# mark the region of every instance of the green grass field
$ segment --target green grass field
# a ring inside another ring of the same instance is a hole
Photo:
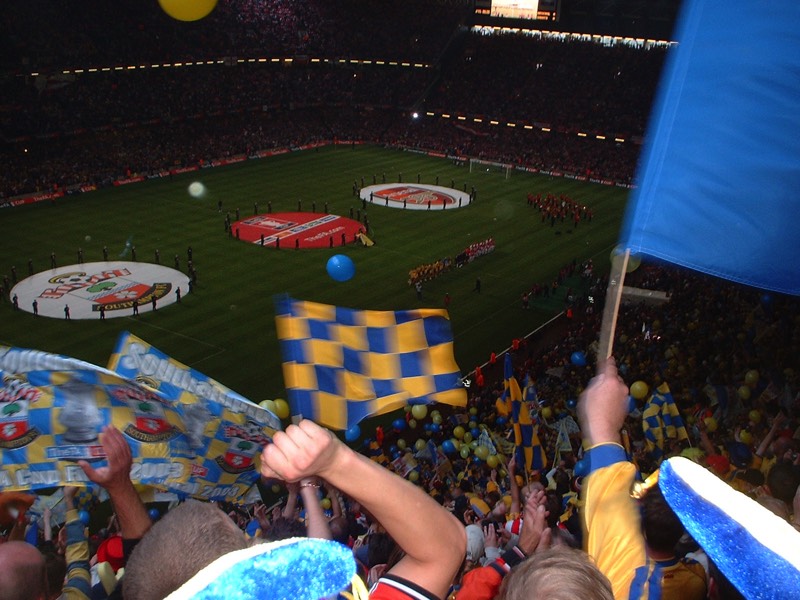
[[[27,272],[27,261],[32,258],[36,272],[48,268],[50,252],[55,250],[60,265],[77,262],[77,249],[83,248],[85,261],[102,260],[102,246],[108,246],[111,260],[119,257],[129,239],[136,246],[138,261],[152,261],[157,248],[168,267],[177,253],[185,269],[187,247],[191,245],[199,278],[197,288],[181,303],[138,316],[95,321],[40,318],[1,304],[0,343],[65,354],[105,366],[120,331],[128,330],[175,358],[203,372],[254,401],[285,396],[274,319],[273,295],[286,292],[297,298],[359,308],[389,310],[442,305],[445,292],[450,294],[456,358],[464,374],[485,361],[491,351],[504,350],[514,338],[532,331],[563,309],[563,287],[558,297],[533,302],[529,311],[521,309],[520,294],[534,283],[552,282],[561,266],[593,257],[599,270],[607,269],[627,195],[624,189],[514,172],[508,180],[502,173],[472,172],[445,159],[369,146],[330,146],[166,179],[119,187],[0,212],[0,270],[7,275],[14,264],[21,279]],[[478,200],[466,208],[441,212],[407,211],[377,206],[368,208],[375,247],[348,246],[344,251],[356,264],[356,276],[346,283],[337,283],[326,274],[326,260],[341,249],[275,251],[228,238],[216,204],[220,199],[232,214],[238,206],[243,218],[252,214],[254,201],[264,213],[270,200],[273,212],[294,211],[300,198],[306,211],[314,200],[319,213],[327,201],[330,212],[347,216],[350,207],[361,207],[352,193],[352,180],[364,177],[367,186],[384,172],[390,182],[402,171],[404,182],[415,181],[419,172],[423,183],[435,183],[475,186]],[[470,244],[492,236],[497,243],[497,251],[425,285],[422,302],[407,283],[410,268],[447,256],[453,257]],[[573,231],[571,223],[552,229],[526,201],[527,192],[564,194],[593,208],[595,219]],[[189,182],[201,180],[209,191],[203,199],[194,199],[186,192]],[[482,294],[471,292],[476,277],[483,279]]]

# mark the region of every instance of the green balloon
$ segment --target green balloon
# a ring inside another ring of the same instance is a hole
[[[473,437],[471,433],[471,432],[468,431],[464,433],[463,438],[463,442],[467,444],[471,443],[473,441]]]

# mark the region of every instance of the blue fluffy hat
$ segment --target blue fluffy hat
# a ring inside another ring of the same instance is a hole
[[[727,578],[746,598],[770,599],[800,598],[800,533],[785,521],[692,461],[679,457],[674,457],[662,463],[658,482],[665,498],[688,531]]]
[[[293,538],[271,543],[259,544],[224,555],[204,568],[177,590],[168,596],[166,600],[210,600],[214,599],[237,600],[255,600],[263,598],[274,600],[316,600],[336,594],[352,583],[355,597],[367,598],[366,590],[356,575],[355,561],[351,549],[334,541],[309,538]]]

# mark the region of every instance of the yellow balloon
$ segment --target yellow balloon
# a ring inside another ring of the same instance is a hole
[[[275,402],[272,400],[267,399],[259,403],[259,406],[269,411],[274,414],[276,414],[276,409]]]
[[[718,424],[715,418],[713,417],[708,417],[703,420],[708,431],[713,433],[717,430]]]
[[[745,375],[745,382],[748,386],[755,387],[759,380],[759,372],[756,370],[749,370]]]
[[[486,463],[490,468],[494,468],[498,466],[499,462],[497,455],[489,455],[486,459]]]
[[[271,487],[271,491],[276,494],[281,492],[282,488],[279,484],[273,484]]]
[[[748,400],[751,396],[751,388],[745,385],[739,387],[737,392],[739,397],[743,400]]]
[[[421,451],[425,448],[427,444],[425,440],[421,439],[418,439],[415,443],[415,448],[417,451]]]
[[[471,433],[471,432],[468,431],[464,433],[463,438],[463,442],[468,444],[473,441],[473,437]]]
[[[437,414],[432,414],[432,422],[436,424],[441,424],[443,419],[441,415],[442,414],[435,413]]]
[[[418,481],[419,477],[419,472],[415,470],[413,470],[409,472],[408,478],[411,482],[415,482]]]
[[[548,419],[552,418],[552,409],[549,407],[544,407],[541,412],[543,418]]]
[[[760,411],[756,409],[750,410],[748,416],[750,421],[754,423],[760,423],[762,416]]]
[[[752,434],[748,431],[746,430],[742,430],[739,434],[739,441],[740,441],[748,446],[752,444],[752,439],[753,441]]]
[[[489,456],[489,449],[487,446],[479,445],[474,449],[474,453],[480,460],[486,460]]]
[[[626,273],[630,273],[636,270],[640,266],[641,262],[641,256],[636,254],[630,254],[628,260],[627,264]],[[614,248],[611,253],[610,258],[613,265],[613,262],[615,257],[624,253],[625,248],[620,245]]]
[[[280,419],[284,419],[288,418],[290,414],[290,410],[288,402],[283,399],[279,398],[274,400],[275,408],[275,413]]]
[[[205,17],[212,12],[217,3],[217,0],[158,0],[161,7],[168,15],[177,20],[189,22],[196,21]]]
[[[332,505],[331,502],[330,498],[325,497],[321,501],[321,505],[324,510],[326,510],[330,509]]]
[[[464,427],[460,425],[454,427],[453,432],[454,437],[460,440],[464,438],[466,432],[465,431]]]
[[[411,412],[414,418],[420,420],[425,418],[428,413],[428,409],[426,405],[422,404],[416,404],[412,406]]]
[[[402,450],[406,449],[407,445],[405,439],[401,438],[399,438],[396,443],[398,449]]]
[[[630,387],[630,393],[635,399],[639,400],[643,400],[647,395],[649,390],[648,384],[640,380],[633,383]]]

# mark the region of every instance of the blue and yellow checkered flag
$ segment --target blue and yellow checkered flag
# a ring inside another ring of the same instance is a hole
[[[687,440],[688,436],[684,424],[667,383],[662,383],[653,393],[645,405],[642,416],[643,431],[648,451],[653,459],[659,460],[663,459],[665,454],[665,441],[668,439]]]
[[[456,406],[465,406],[467,397],[453,353],[453,337],[447,312],[442,309],[421,309],[402,311],[378,311],[350,309],[284,297],[276,299],[276,323],[283,359],[283,371],[288,398],[294,415],[301,415],[333,429],[348,429],[366,417],[387,413],[409,404],[438,402]]]
[[[518,383],[514,376],[511,355],[506,352],[504,366],[504,384],[505,388],[502,397],[502,401],[510,410],[515,439],[517,463],[524,465],[526,474],[534,470],[544,469],[547,465],[547,460],[538,436],[538,426],[534,426],[529,409],[522,396],[522,392]]]

